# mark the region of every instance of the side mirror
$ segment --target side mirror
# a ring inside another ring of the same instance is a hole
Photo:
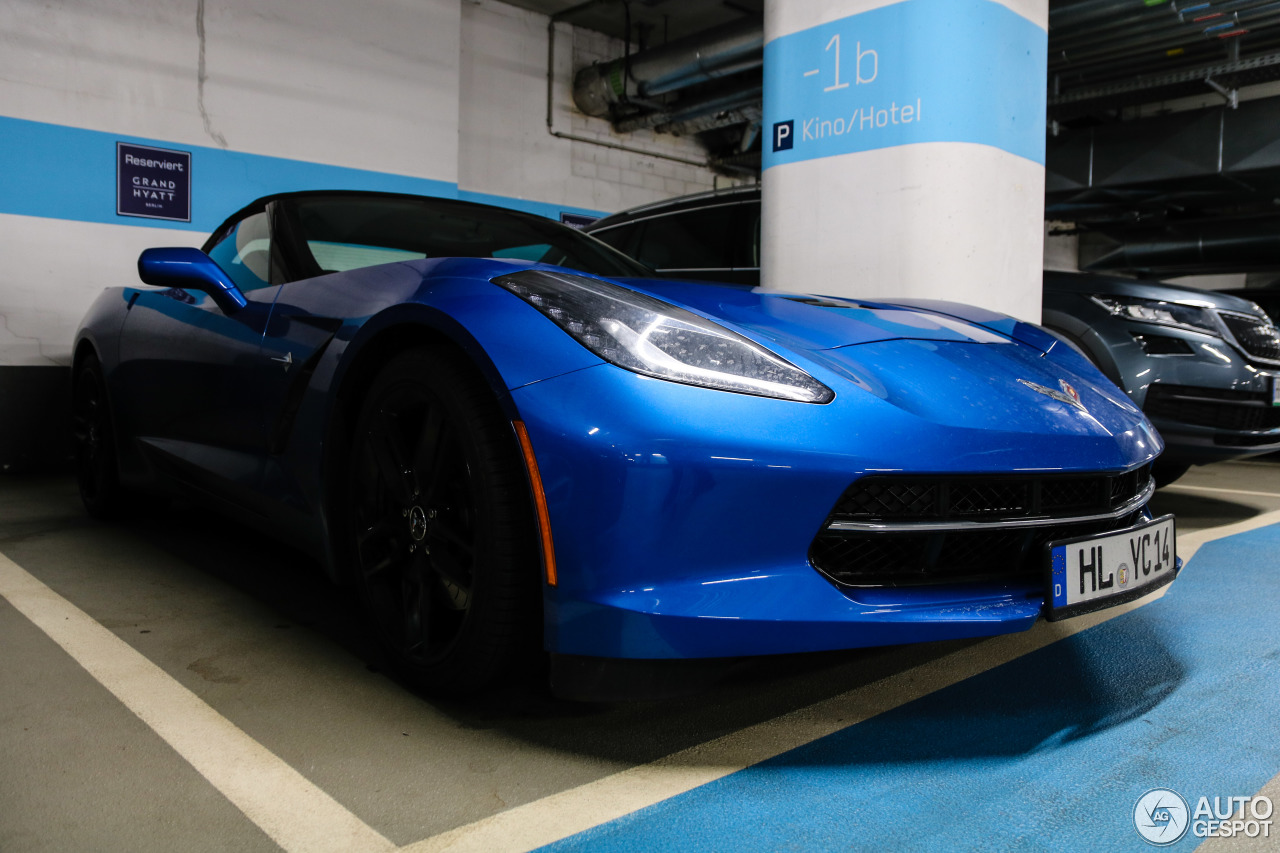
[[[234,313],[247,305],[247,300],[237,286],[208,255],[198,249],[187,247],[175,248],[155,248],[144,250],[138,258],[138,271],[140,279],[146,284],[162,287],[197,290],[209,294],[226,315]]]

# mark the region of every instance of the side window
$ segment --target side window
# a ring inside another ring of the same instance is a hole
[[[627,224],[597,232],[592,232],[591,236],[630,256],[635,257],[636,241],[640,231],[640,224]]]
[[[270,231],[268,214],[264,212],[251,215],[240,221],[208,254],[237,285],[243,291],[250,291],[268,286],[270,282]]]
[[[306,245],[323,273],[340,272],[387,263],[426,258],[424,253],[370,245],[308,240]]]
[[[736,266],[734,246],[739,242],[735,227],[739,205],[725,205],[648,219],[635,256],[638,260],[658,270],[728,269]]]

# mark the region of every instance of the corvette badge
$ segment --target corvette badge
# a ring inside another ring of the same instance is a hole
[[[1087,411],[1076,389],[1064,380],[1059,380],[1060,391],[1023,379],[1019,379],[1018,382],[1035,391],[1058,401],[1071,405],[1083,411]]]

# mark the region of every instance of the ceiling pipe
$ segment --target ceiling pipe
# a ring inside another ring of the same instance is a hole
[[[738,22],[692,35],[660,47],[582,69],[576,75],[573,90],[574,103],[585,114],[597,117],[609,115],[614,107],[633,99],[647,99],[722,77],[760,67],[763,63],[763,25],[759,20],[745,19]]]
[[[1091,83],[1086,86],[1069,89],[1066,93],[1048,96],[1048,106],[1052,107],[1182,84],[1203,82],[1216,76],[1230,75],[1280,65],[1280,51],[1252,56],[1247,60],[1209,65],[1199,65],[1179,70],[1141,76],[1134,73],[1116,82]]]
[[[1143,15],[1132,17],[1128,21],[1110,20],[1093,26],[1071,29],[1051,28],[1049,39],[1050,56],[1065,50],[1069,52],[1107,42],[1122,41],[1161,30],[1169,31],[1178,30],[1193,36],[1199,35],[1204,28],[1232,21],[1235,15],[1247,16],[1261,8],[1275,5],[1274,0],[1224,0],[1209,7],[1186,13],[1170,6],[1146,7]]]
[[[1191,274],[1208,271],[1225,273],[1280,268],[1280,217],[1274,216],[1242,221],[1221,220],[1179,225],[1157,230],[1149,229],[1127,233],[1121,241],[1103,237],[1090,248],[1087,243],[1081,243],[1081,268],[1088,271],[1126,272],[1147,275]]]
[[[558,24],[589,8],[615,0],[586,0],[586,2],[551,16],[548,21],[547,41],[548,51],[547,61],[545,123],[548,134],[555,138],[603,147],[704,168],[710,168],[709,162],[643,149],[589,136],[560,131],[555,128],[553,107],[554,101],[556,28]]]
[[[1202,43],[1220,43],[1232,34],[1280,24],[1280,1],[1258,9],[1249,15],[1241,14],[1222,23],[1205,25],[1196,31],[1161,29],[1152,31],[1139,37],[1117,41],[1100,41],[1096,46],[1083,50],[1057,55],[1050,54],[1049,65],[1051,71],[1103,62],[1109,59],[1128,57],[1138,50],[1162,51]]]
[[[1135,18],[1150,16],[1154,11],[1152,7],[1135,3],[1121,4],[1113,0],[1085,0],[1071,4],[1058,3],[1051,5],[1049,12],[1049,30],[1063,32],[1087,28],[1091,26],[1102,27],[1124,23]]]
[[[759,75],[750,75],[753,79],[726,90],[722,87],[720,91],[705,94],[695,99],[682,99],[661,110],[621,120],[613,124],[616,131],[623,133],[686,122],[716,113],[729,111],[760,104],[762,100],[762,82]]]

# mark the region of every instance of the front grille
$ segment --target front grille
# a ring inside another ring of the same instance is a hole
[[[1234,431],[1256,431],[1280,428],[1280,407],[1272,405],[1267,393],[1155,383],[1148,390],[1143,409],[1149,417],[1187,424]]]
[[[1117,518],[1074,524],[1055,524],[1049,520],[1044,527],[1011,528],[992,525],[993,529],[918,533],[903,532],[845,533],[825,531],[815,538],[810,551],[810,561],[821,572],[839,585],[892,587],[991,580],[1014,580],[1041,577],[1045,566],[1044,546],[1051,541],[1118,530],[1136,524],[1141,518],[1140,510]]]
[[[841,586],[900,586],[1037,577],[1044,569],[1044,545],[1050,541],[1117,530],[1138,522],[1142,512],[1138,508],[1118,517],[1066,523],[1065,519],[1111,514],[1122,510],[1149,489],[1150,466],[1119,474],[1057,475],[894,476],[874,475],[861,478],[846,489],[809,551],[812,565]],[[939,526],[961,526],[960,530],[910,530],[911,525]],[[880,526],[888,529],[856,529],[861,526]],[[842,523],[854,529],[839,529]]]
[[[1117,474],[1056,475],[988,475],[927,477],[872,475],[861,478],[851,485],[840,498],[827,522],[915,522],[961,520],[1009,520],[1109,513],[1145,491],[1150,477],[1149,465],[1129,472]]]
[[[1219,315],[1243,349],[1253,357],[1269,361],[1280,361],[1280,332],[1270,321],[1250,315],[1220,312]]]

